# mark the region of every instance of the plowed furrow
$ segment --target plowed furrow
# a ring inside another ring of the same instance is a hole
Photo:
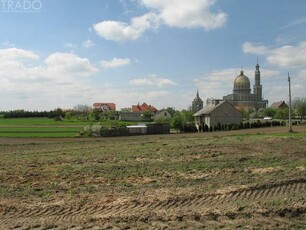
[[[103,213],[107,213],[105,206],[101,206],[101,207],[96,208],[94,212],[90,214],[93,215],[102,215]]]
[[[75,207],[71,206],[66,208],[60,213],[58,213],[62,216],[65,216],[70,214],[73,213],[74,208]]]
[[[126,212],[130,210],[131,213],[133,209],[131,208],[131,204],[127,203],[126,204],[119,206],[117,206],[114,210],[110,210],[107,214],[112,215],[118,215],[122,213]],[[136,207],[136,210],[139,210],[139,205],[138,205],[133,208],[135,209]]]
[[[20,210],[14,210],[9,212],[4,215],[7,218],[37,218],[54,216],[54,220],[64,220],[72,217],[77,218],[81,216],[88,216],[93,215],[102,217],[107,216],[111,217],[116,216],[138,215],[138,213],[165,212],[170,209],[173,210],[190,210],[206,208],[217,206],[229,206],[237,200],[258,201],[267,199],[275,196],[282,197],[295,193],[298,194],[305,191],[306,187],[306,181],[301,180],[299,181],[290,181],[274,185],[257,187],[242,190],[232,191],[227,193],[217,194],[212,194],[177,197],[161,201],[146,201],[146,200],[134,202],[127,201],[123,203],[114,205],[110,204],[107,206],[91,206],[89,205],[72,207],[65,207],[55,206],[40,208],[38,207],[34,209],[32,208]]]
[[[196,201],[195,201],[193,205],[196,207],[200,206],[204,206],[202,205],[206,203],[205,201],[207,200],[207,197],[203,197],[201,198]],[[191,203],[190,201],[189,203]]]
[[[37,208],[35,209],[31,209],[27,210],[23,213],[19,216],[21,216],[26,218],[28,217],[32,217],[36,215],[37,214],[42,211],[41,209]]]

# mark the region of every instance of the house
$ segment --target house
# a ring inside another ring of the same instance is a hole
[[[288,108],[287,104],[283,101],[279,101],[281,102],[275,102],[271,104],[270,108],[277,109],[284,109]]]
[[[242,121],[242,115],[240,111],[233,106],[233,105],[226,101],[222,101],[216,100],[215,103],[212,103],[194,114],[196,127],[200,130],[200,127],[204,127],[207,124],[208,128],[217,126],[219,122],[220,125],[233,124],[240,124]]]
[[[147,103],[143,103],[141,106],[139,103],[136,105],[132,105],[132,112],[142,112],[149,111],[154,114],[158,111],[157,110],[154,106],[146,104]]]
[[[115,111],[116,109],[116,104],[112,103],[94,103],[93,106],[93,108],[101,110],[103,112],[107,112],[111,110]]]
[[[155,120],[161,118],[171,119],[170,118],[172,117],[170,113],[165,109],[163,109],[158,111],[152,116],[153,120]]]

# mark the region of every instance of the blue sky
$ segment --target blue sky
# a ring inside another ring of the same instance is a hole
[[[144,102],[151,104],[160,109],[168,107],[187,110],[199,89],[201,99],[218,98],[232,93],[234,80],[242,68],[253,86],[255,66],[258,58],[260,67],[264,99],[269,100],[269,104],[276,101],[288,101],[288,86],[287,75],[290,71],[293,97],[306,97],[306,1],[302,0],[231,0],[102,0],[0,0],[0,111],[17,109],[36,110],[50,110],[60,107],[66,109],[82,104],[91,105],[96,102],[115,102],[118,109]]]

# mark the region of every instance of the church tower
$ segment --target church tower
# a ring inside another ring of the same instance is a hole
[[[256,67],[255,74],[255,83],[253,87],[253,93],[255,96],[255,100],[257,101],[261,101],[262,99],[262,85],[260,83],[260,71],[259,69],[260,67],[257,60],[257,65],[254,67]]]
[[[197,90],[197,93],[196,98],[193,100],[192,105],[192,109],[191,107],[192,112],[196,112],[202,109],[203,107],[203,102],[201,98],[199,97],[199,93]]]

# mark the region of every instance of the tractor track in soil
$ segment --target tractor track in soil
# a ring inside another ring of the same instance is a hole
[[[11,206],[0,207],[0,226],[8,226],[13,222],[18,220],[23,228],[22,223],[33,223],[34,220],[44,221],[44,223],[54,223],[77,222],[81,220],[87,219],[103,221],[118,220],[125,220],[131,218],[138,220],[142,220],[145,216],[152,219],[159,220],[165,218],[170,213],[177,215],[183,215],[187,216],[188,213],[196,212],[207,217],[212,215],[211,210],[222,210],[223,214],[217,215],[228,215],[227,212],[232,212],[232,215],[237,216],[240,212],[233,212],[236,202],[246,202],[249,204],[254,204],[259,201],[263,201],[273,198],[286,198],[287,195],[298,194],[306,190],[306,178],[298,179],[269,184],[223,192],[207,194],[195,194],[187,196],[170,197],[164,200],[158,200],[158,198],[151,200],[145,198],[126,200],[118,203],[100,204],[88,204],[72,206],[62,206],[58,205],[32,208],[9,207]],[[300,204],[299,212],[306,214],[306,201]],[[254,213],[249,213],[249,215],[255,215],[261,212],[254,210]],[[268,215],[262,212],[261,215]],[[282,210],[278,211],[280,215]],[[287,211],[292,212],[289,208]]]

